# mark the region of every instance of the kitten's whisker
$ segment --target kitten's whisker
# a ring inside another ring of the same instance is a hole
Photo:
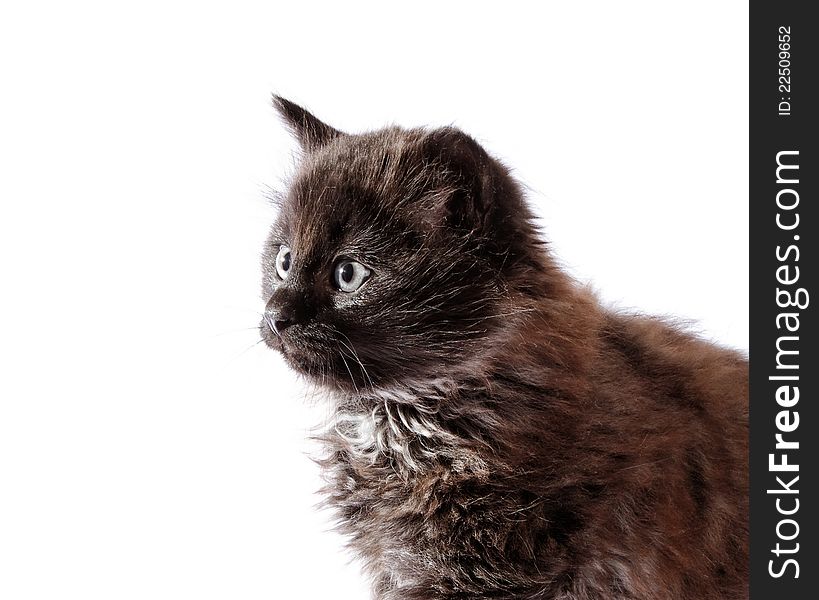
[[[263,318],[265,322],[269,328],[275,335],[281,339],[281,336],[277,328],[273,319],[269,314],[265,314]]]
[[[218,333],[212,335],[211,338],[221,337],[227,335],[237,333],[241,333],[247,331],[254,331],[252,330],[258,331],[259,327],[258,324],[254,326],[250,327],[239,328]]]
[[[261,317],[264,313],[256,309],[251,309],[240,307],[233,306],[229,305],[223,305],[222,308],[238,311],[245,312],[251,312]]]
[[[356,351],[353,346],[352,342],[348,336],[339,330],[335,330],[338,334],[344,337],[347,341],[347,344],[342,340],[338,340],[347,347],[350,351],[360,367],[364,375],[369,383],[370,389],[375,387],[368,373]]]
[[[262,337],[260,339],[246,348],[238,354],[230,359],[224,366],[225,368],[230,365],[242,356],[258,345],[264,341]]]
[[[366,370],[360,360],[351,348],[352,355],[351,358],[353,358],[359,366],[364,376],[369,383],[369,387],[372,389],[374,387],[372,382]],[[340,349],[340,351],[344,351]]]
[[[339,355],[342,359],[343,362],[350,376],[351,381],[358,395],[359,391],[352,373],[346,360],[343,351],[339,347]]]

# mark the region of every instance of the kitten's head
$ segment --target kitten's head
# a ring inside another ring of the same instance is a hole
[[[322,383],[348,390],[433,378],[465,367],[492,347],[492,339],[507,328],[523,298],[544,293],[539,275],[546,267],[530,214],[508,172],[467,135],[454,128],[408,130],[394,127],[358,135],[345,134],[327,125],[297,105],[276,96],[275,104],[302,146],[304,156],[282,200],[281,209],[266,244],[263,259],[263,295],[267,305],[260,329],[267,345],[281,352],[292,368]]]

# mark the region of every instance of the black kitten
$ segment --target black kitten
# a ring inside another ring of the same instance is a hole
[[[324,438],[328,502],[337,510],[341,528],[373,577],[376,599],[747,599],[747,361],[736,353],[708,344],[658,320],[610,313],[557,267],[537,232],[518,185],[472,138],[455,129],[385,129],[361,135],[342,134],[287,100],[276,97],[275,103],[301,143],[305,155],[287,193],[265,249],[263,339],[295,369],[332,392],[336,420]]]

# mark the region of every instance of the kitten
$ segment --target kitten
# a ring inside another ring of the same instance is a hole
[[[359,135],[341,133],[286,99],[275,97],[275,104],[305,150],[265,247],[263,339],[298,372],[332,392],[335,418],[326,437],[326,495],[351,546],[371,573],[375,599],[732,599],[748,597],[747,361],[736,352],[713,346],[658,319],[610,312],[560,270],[540,236],[517,183],[477,142],[457,129],[386,129]]]

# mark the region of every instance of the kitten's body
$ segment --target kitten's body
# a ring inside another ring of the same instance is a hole
[[[265,292],[272,324],[284,310],[295,326],[279,332],[263,323],[263,335],[295,368],[333,389],[337,420],[325,438],[328,502],[338,511],[341,527],[372,575],[377,599],[724,599],[747,598],[747,362],[737,354],[706,343],[657,320],[608,312],[557,268],[537,236],[518,189],[505,170],[468,137],[454,130],[386,130],[360,136],[342,135],[287,101],[277,101],[307,151],[270,240],[268,255],[285,243],[293,250],[293,274],[280,281],[268,274]],[[332,289],[323,278],[339,256],[353,256],[372,269],[372,280],[351,295]]]

